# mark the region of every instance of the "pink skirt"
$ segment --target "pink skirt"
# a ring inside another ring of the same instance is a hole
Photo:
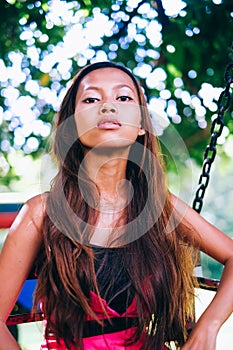
[[[130,330],[132,333],[132,328],[125,331],[113,333],[105,335],[101,335],[95,336],[88,338],[83,338],[83,344],[84,350],[138,350],[142,348],[142,340],[140,340],[136,343],[132,345],[128,346],[123,346],[122,340],[130,336]],[[49,350],[68,350],[62,341],[60,345],[58,345],[54,337],[48,340],[49,346]],[[46,343],[41,345],[40,350],[48,350]],[[163,350],[169,350],[164,344]],[[79,350],[75,347],[72,347],[71,350]]]
[[[136,343],[132,345],[128,346],[124,346],[124,341],[130,337],[134,333],[135,328],[129,328],[129,329],[117,332],[107,334],[103,334],[90,337],[86,338],[83,338],[83,344],[84,350],[137,350],[141,349],[143,342],[143,337]],[[128,308],[124,314],[120,314],[115,310],[109,307],[104,299],[101,300],[106,310],[109,317],[137,317],[136,299],[134,298],[131,304]],[[43,343],[40,348],[40,350],[68,350],[63,341],[60,342],[60,346],[57,342],[56,339],[53,335],[50,335]],[[91,292],[91,298],[90,303],[93,309],[101,320],[105,317],[98,297],[95,293]],[[70,350],[79,350],[75,346]],[[167,350],[168,349],[165,345],[163,350]],[[88,316],[85,320],[91,320]]]
[[[83,346],[85,350],[122,350],[126,349],[127,350],[137,350],[141,349],[142,345],[142,340],[141,340],[134,344],[129,346],[124,346],[124,339],[127,339],[132,333],[133,329],[132,328],[119,332],[110,333],[110,334],[99,335],[87,338],[83,338]],[[49,350],[67,350],[63,340],[59,346],[55,339],[51,336],[47,341],[49,344]],[[41,350],[47,350],[46,340],[45,343],[41,345]],[[77,347],[72,347],[72,350],[77,350]]]

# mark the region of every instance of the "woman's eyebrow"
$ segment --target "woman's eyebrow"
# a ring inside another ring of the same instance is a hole
[[[119,88],[127,88],[134,92],[134,89],[130,86],[126,84],[118,84],[114,87]]]
[[[98,86],[90,85],[91,86],[84,87],[83,91],[96,90],[98,90],[96,91],[102,90],[102,87]],[[130,89],[133,92],[135,92],[133,88],[130,86],[126,84],[117,84],[113,86],[114,90],[116,88],[126,88]]]

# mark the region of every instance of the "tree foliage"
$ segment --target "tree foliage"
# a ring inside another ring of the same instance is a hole
[[[175,127],[182,138],[191,157],[200,164],[204,148],[208,144],[210,123],[217,113],[217,99],[224,86],[224,72],[226,65],[232,58],[231,44],[232,40],[233,3],[229,0],[216,1],[208,0],[165,1],[158,0],[148,1],[144,0],[64,1],[51,2],[47,0],[33,1],[11,0],[1,2],[0,20],[1,35],[0,39],[0,125],[0,172],[2,176],[1,183],[8,186],[17,175],[9,159],[9,154],[16,151],[38,157],[44,150],[51,128],[52,121],[71,78],[81,67],[90,62],[104,59],[122,63],[131,69],[137,76],[145,90],[159,134],[167,127]],[[233,133],[233,121],[230,107],[225,116],[224,136],[230,138]],[[181,7],[172,13],[170,8],[175,2]]]

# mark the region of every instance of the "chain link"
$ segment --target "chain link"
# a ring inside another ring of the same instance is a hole
[[[218,113],[217,118],[213,120],[210,131],[211,136],[210,137],[210,141],[205,150],[204,155],[204,159],[203,163],[202,170],[199,180],[198,185],[193,203],[193,209],[199,213],[200,213],[203,205],[203,200],[205,193],[207,187],[209,183],[211,166],[214,161],[217,152],[216,147],[218,137],[222,134],[224,123],[223,119],[225,111],[229,108],[230,102],[231,101],[230,86],[233,81],[233,61],[227,65],[225,72],[224,79],[226,83],[226,87],[221,93],[219,97],[217,105],[218,105]]]

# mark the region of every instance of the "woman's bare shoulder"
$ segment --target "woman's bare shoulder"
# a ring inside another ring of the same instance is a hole
[[[11,231],[19,227],[25,223],[25,224],[30,223],[28,222],[33,223],[35,227],[39,230],[41,228],[46,211],[46,202],[48,197],[48,193],[43,193],[34,196],[27,200],[23,205],[16,218],[11,227],[10,231]]]
[[[24,205],[28,206],[32,212],[38,212],[43,213],[45,212],[46,204],[49,192],[48,194],[48,192],[44,192],[46,193],[39,194],[32,197],[26,201]]]
[[[5,320],[11,311],[19,292],[33,265],[43,241],[42,229],[46,206],[47,194],[41,194],[33,197],[25,202],[9,230],[1,251],[0,258],[0,291],[2,303],[0,303],[0,319]]]

